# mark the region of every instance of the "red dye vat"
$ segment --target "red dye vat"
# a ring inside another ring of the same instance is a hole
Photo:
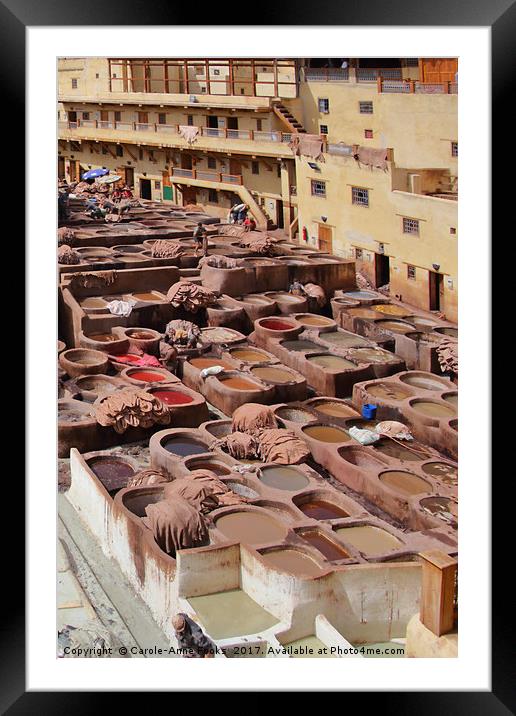
[[[164,390],[160,391],[153,391],[152,394],[164,403],[168,405],[174,405],[187,404],[193,402],[193,398],[186,394],[179,391],[167,391]]]
[[[167,377],[157,372],[145,371],[133,371],[128,375],[133,379],[144,382],[150,382],[165,381]]]
[[[139,360],[139,356],[134,354],[117,354],[115,355],[110,355],[109,357],[112,361],[122,363],[134,363]]]
[[[287,323],[287,322],[274,319],[269,319],[271,320],[266,320],[261,322],[261,326],[268,329],[273,330],[281,331],[290,330],[295,327],[291,323]]]

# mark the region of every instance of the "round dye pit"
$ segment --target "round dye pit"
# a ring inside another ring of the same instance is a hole
[[[381,330],[385,330],[401,334],[410,332],[414,330],[413,325],[399,321],[383,320],[378,322],[378,328]]]
[[[370,307],[373,310],[386,315],[404,317],[410,313],[405,309],[396,305],[388,304],[381,304]]]
[[[90,391],[95,393],[99,396],[101,396],[113,393],[120,389],[121,386],[115,383],[111,383],[109,379],[103,380],[97,377],[83,377],[76,380],[78,388],[82,391]]]
[[[61,404],[58,408],[58,421],[61,423],[66,423],[70,424],[77,423],[87,420],[92,420],[94,419],[90,412],[91,411],[81,411],[80,409],[69,406],[61,406]]]
[[[377,312],[367,308],[357,307],[359,308],[351,308],[346,310],[346,313],[354,317],[366,319],[378,319],[379,317]]]
[[[356,369],[357,368],[356,364],[339,356],[327,354],[328,355],[321,355],[313,356],[306,358],[309,362],[328,370],[336,372],[340,371]]]
[[[455,466],[440,462],[432,462],[422,466],[421,468],[424,473],[434,477],[439,480],[447,484],[456,484],[458,479],[458,472]]]
[[[302,428],[304,434],[315,440],[326,443],[342,443],[350,440],[349,436],[343,429],[336,427],[324,425],[310,425]]]
[[[405,399],[411,396],[411,393],[401,388],[393,382],[388,383],[379,383],[368,385],[366,386],[366,390],[369,395],[389,400],[400,401]]]
[[[434,515],[438,516],[443,513],[451,514],[453,515],[456,511],[456,505],[452,500],[442,497],[428,497],[420,500],[420,506]]]
[[[205,427],[208,433],[216,438],[226,437],[228,435],[232,432],[232,424],[231,420],[226,421],[217,421]]]
[[[373,299],[377,297],[377,294],[369,291],[363,291],[357,290],[359,291],[354,291],[346,292],[344,295],[347,297],[355,299]]]
[[[227,481],[226,483],[227,487],[233,491],[234,493],[246,498],[254,500],[259,497],[259,494],[254,490],[249,487],[245,484],[241,482],[233,481]]]
[[[275,411],[276,416],[288,421],[299,423],[306,423],[317,419],[317,416],[315,414],[299,408],[282,407]]]
[[[251,381],[241,377],[237,376],[230,376],[226,377],[218,378],[218,379],[224,386],[234,390],[247,391],[260,391],[264,389],[257,384]]]
[[[163,488],[148,490],[144,488],[140,488],[123,495],[122,502],[126,508],[137,517],[146,517],[146,507],[150,504],[155,504],[163,499]]]
[[[323,414],[341,418],[348,417],[356,414],[356,411],[345,403],[334,401],[325,401],[311,404],[315,411]]]
[[[292,303],[302,303],[305,299],[287,293],[275,292],[270,294],[269,292],[268,297],[275,301],[285,302]]]
[[[296,505],[298,508],[306,517],[317,520],[322,520],[343,518],[350,516],[345,511],[336,504],[323,500],[314,499]]]
[[[139,293],[133,293],[132,296],[136,300],[144,302],[152,302],[159,301],[163,300],[162,297],[153,292],[143,292]]]
[[[136,340],[155,340],[161,336],[155,333],[151,333],[147,331],[144,331],[135,329],[131,329],[126,332],[126,336],[130,338]]]
[[[314,559],[299,550],[291,549],[282,549],[267,553],[262,555],[263,560],[272,567],[289,573],[297,575],[316,576],[321,573],[321,569]]]
[[[352,545],[361,552],[367,555],[371,555],[380,554],[398,549],[403,543],[396,537],[383,529],[369,525],[361,525],[359,526],[347,527],[336,530],[337,535],[346,543]]]
[[[456,410],[458,406],[458,394],[456,393],[451,393],[449,394],[443,395],[442,394],[441,399],[453,406]]]
[[[265,353],[258,350],[241,348],[243,349],[235,349],[231,351],[231,355],[233,359],[239,360],[243,362],[270,362],[272,358]]]
[[[127,375],[132,379],[142,382],[163,382],[167,381],[167,377],[163,374],[155,371],[149,370],[140,370],[136,369],[128,372]]]
[[[455,338],[458,338],[458,330],[454,328],[446,327],[439,327],[434,329],[435,332],[444,335]]]
[[[106,456],[99,456],[89,460],[88,465],[104,486],[108,492],[119,489],[126,486],[128,479],[134,475],[134,470],[131,465],[122,460]]]
[[[106,305],[106,301],[99,297],[91,297],[83,300],[80,304],[82,308],[104,308]]]
[[[135,253],[139,253],[142,252],[143,248],[142,246],[136,245],[120,245],[118,246],[112,247],[114,251],[131,254]]]
[[[295,324],[277,319],[268,319],[260,321],[259,325],[264,328],[268,330],[277,331],[285,331],[294,329],[296,326]]]
[[[230,370],[232,366],[228,363],[222,359],[215,357],[200,357],[196,358],[192,358],[188,361],[191,365],[200,370],[211,367],[216,366],[220,366],[225,369]]]
[[[401,494],[409,496],[420,494],[428,494],[432,492],[432,486],[425,480],[412,473],[401,471],[389,471],[379,474],[380,481]]]
[[[176,437],[168,438],[164,438],[161,443],[164,448],[169,452],[180,457],[185,457],[191,455],[204,453],[210,451],[207,445],[197,440],[182,435]]]
[[[210,341],[214,343],[224,343],[224,342],[237,340],[241,337],[237,333],[224,328],[214,327],[216,328],[209,328],[202,331],[202,336],[204,340]]]
[[[252,544],[262,544],[270,542],[275,542],[283,540],[287,529],[267,514],[245,510],[247,511],[234,512],[219,516],[215,521],[216,526],[223,534],[227,539]]]
[[[365,343],[364,339],[356,335],[341,331],[333,331],[331,332],[321,334],[321,340],[336,346],[339,348],[345,348],[363,345]]]
[[[136,354],[132,354],[128,353],[126,354],[122,354],[110,355],[111,360],[117,363],[127,364],[131,364],[137,362],[140,357]]]
[[[204,458],[189,460],[187,466],[190,471],[201,470],[208,470],[214,473],[218,476],[224,476],[231,473],[230,467],[220,462],[218,462]]]
[[[419,400],[411,401],[410,405],[416,412],[429,417],[435,417],[437,418],[446,417],[450,418],[456,414],[454,407],[442,402],[438,402]]]
[[[296,320],[300,323],[304,325],[319,327],[326,326],[334,324],[334,322],[329,319],[313,314],[304,314],[296,316]]]
[[[321,351],[321,346],[311,341],[307,340],[288,340],[286,341],[282,341],[280,345],[284,348],[291,351],[300,352],[305,352],[317,350],[317,351]]]
[[[269,487],[281,490],[290,491],[297,491],[305,488],[309,483],[308,478],[301,472],[290,466],[263,467],[261,470],[260,480]]]
[[[405,461],[420,461],[424,460],[429,456],[425,453],[417,452],[416,449],[412,449],[387,438],[388,439],[383,439],[374,444],[374,449],[383,454],[396,460]]]
[[[325,535],[321,531],[315,530],[308,531],[299,533],[302,539],[319,551],[327,560],[332,561],[350,558],[350,554],[339,545]]]
[[[372,455],[368,448],[352,447],[348,448],[343,447],[338,450],[340,456],[348,462],[361,468],[368,469],[378,469],[387,465],[386,461]]]
[[[242,297],[242,301],[245,302],[258,305],[272,305],[272,301],[264,297],[260,296],[249,295],[245,295]]]
[[[251,373],[262,380],[275,383],[286,383],[295,381],[295,376],[284,369],[275,367],[259,367],[251,369]]]
[[[93,341],[102,342],[113,342],[119,340],[117,337],[110,333],[98,333],[86,335],[87,338]]]
[[[404,383],[410,386],[427,390],[437,391],[447,387],[445,383],[434,377],[418,373],[410,374],[400,376],[400,380]]]
[[[430,318],[418,316],[410,316],[411,320],[414,324],[419,325],[425,327],[432,327],[438,325],[438,321]]]
[[[360,362],[367,363],[387,363],[396,360],[396,356],[385,350],[373,348],[357,348],[349,350],[348,356]]]
[[[185,405],[193,402],[193,398],[187,394],[177,390],[152,390],[151,392],[157,399],[161,400],[164,404],[172,406]]]

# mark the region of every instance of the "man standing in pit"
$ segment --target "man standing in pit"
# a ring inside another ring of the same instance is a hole
[[[213,658],[216,651],[216,647],[212,641],[205,635],[200,627],[189,617],[183,613],[177,613],[172,620],[172,624],[181,654],[182,658]]]
[[[208,243],[207,230],[200,221],[193,233],[193,237],[196,245],[195,252],[196,257],[199,250],[202,250],[202,255],[207,257],[208,251]]]

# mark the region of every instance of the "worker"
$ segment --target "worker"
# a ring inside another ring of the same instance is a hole
[[[208,244],[207,231],[202,222],[199,222],[196,228],[193,233],[193,237],[195,242],[195,256],[197,256],[199,250],[202,250],[202,255],[207,257],[208,251]]]
[[[253,231],[256,229],[256,223],[253,217],[251,217],[247,216],[244,221],[244,227],[246,232]]]
[[[249,208],[246,204],[242,204],[242,208],[239,209],[237,219],[237,223],[242,225],[246,218],[248,212],[248,208]]]
[[[213,658],[216,651],[216,647],[212,641],[205,635],[200,627],[189,617],[183,613],[177,613],[172,620],[172,624],[178,644],[178,648],[182,650],[180,655],[184,658]]]
[[[122,198],[125,199],[131,199],[133,198],[133,194],[130,188],[127,184],[125,184],[122,189]]]
[[[239,203],[232,206],[229,213],[229,223],[237,223],[240,211],[244,209],[247,206],[243,203]]]

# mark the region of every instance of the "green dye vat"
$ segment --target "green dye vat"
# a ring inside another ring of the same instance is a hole
[[[259,633],[270,628],[278,623],[278,619],[261,607],[244,592],[239,589],[229,591],[189,598],[188,601],[194,610],[203,627],[212,639],[222,639]]]

